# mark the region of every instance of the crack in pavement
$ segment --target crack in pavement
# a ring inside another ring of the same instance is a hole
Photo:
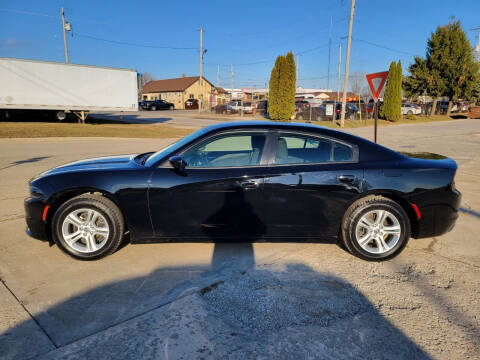
[[[13,297],[16,301],[23,309],[35,323],[48,339],[55,348],[56,349],[60,348],[59,347],[44,328],[41,325],[38,321],[26,307],[23,303],[9,287],[4,279],[0,278],[0,281],[4,286],[7,290]]]

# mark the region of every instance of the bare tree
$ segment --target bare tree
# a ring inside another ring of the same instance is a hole
[[[144,86],[145,86],[148,82],[156,80],[156,78],[154,76],[147,72],[146,72],[139,74],[138,81],[138,95],[141,100],[141,98]]]
[[[357,95],[360,94],[365,84],[365,73],[362,71],[354,71],[349,77],[350,84],[352,92]]]

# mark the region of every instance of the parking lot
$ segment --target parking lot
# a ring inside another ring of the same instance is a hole
[[[78,159],[113,154],[138,153],[161,148],[174,140],[164,139],[80,138],[0,139],[0,279],[0,358],[159,358],[163,359],[198,358],[326,358],[443,358],[479,358],[480,348],[480,191],[477,184],[480,173],[480,120],[458,120],[433,123],[380,127],[379,142],[396,150],[439,153],[454,158],[459,166],[455,184],[463,195],[459,219],[453,231],[441,237],[410,241],[406,249],[395,259],[385,262],[367,262],[356,258],[334,243],[175,243],[144,245],[126,245],[114,254],[100,261],[80,262],[65,256],[58,248],[28,237],[25,233],[23,198],[28,195],[27,181],[33,176],[52,167]],[[359,128],[348,131],[372,139],[373,129]],[[178,120],[178,125],[202,126],[214,120],[197,123],[192,119]]]

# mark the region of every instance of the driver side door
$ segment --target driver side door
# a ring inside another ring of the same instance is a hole
[[[169,164],[157,168],[152,175],[149,196],[152,223],[156,237],[172,237],[176,238],[189,237],[211,238],[228,237],[261,237],[266,231],[266,222],[263,195],[263,184],[267,172],[266,147],[268,131],[236,131],[214,135],[202,140],[177,154],[183,157],[187,165],[183,171],[174,170]]]

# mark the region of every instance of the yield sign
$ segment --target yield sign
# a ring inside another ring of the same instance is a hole
[[[385,72],[381,72],[369,74],[366,75],[366,78],[375,102],[377,101],[383,87],[385,83],[389,73],[388,71],[383,71]]]

